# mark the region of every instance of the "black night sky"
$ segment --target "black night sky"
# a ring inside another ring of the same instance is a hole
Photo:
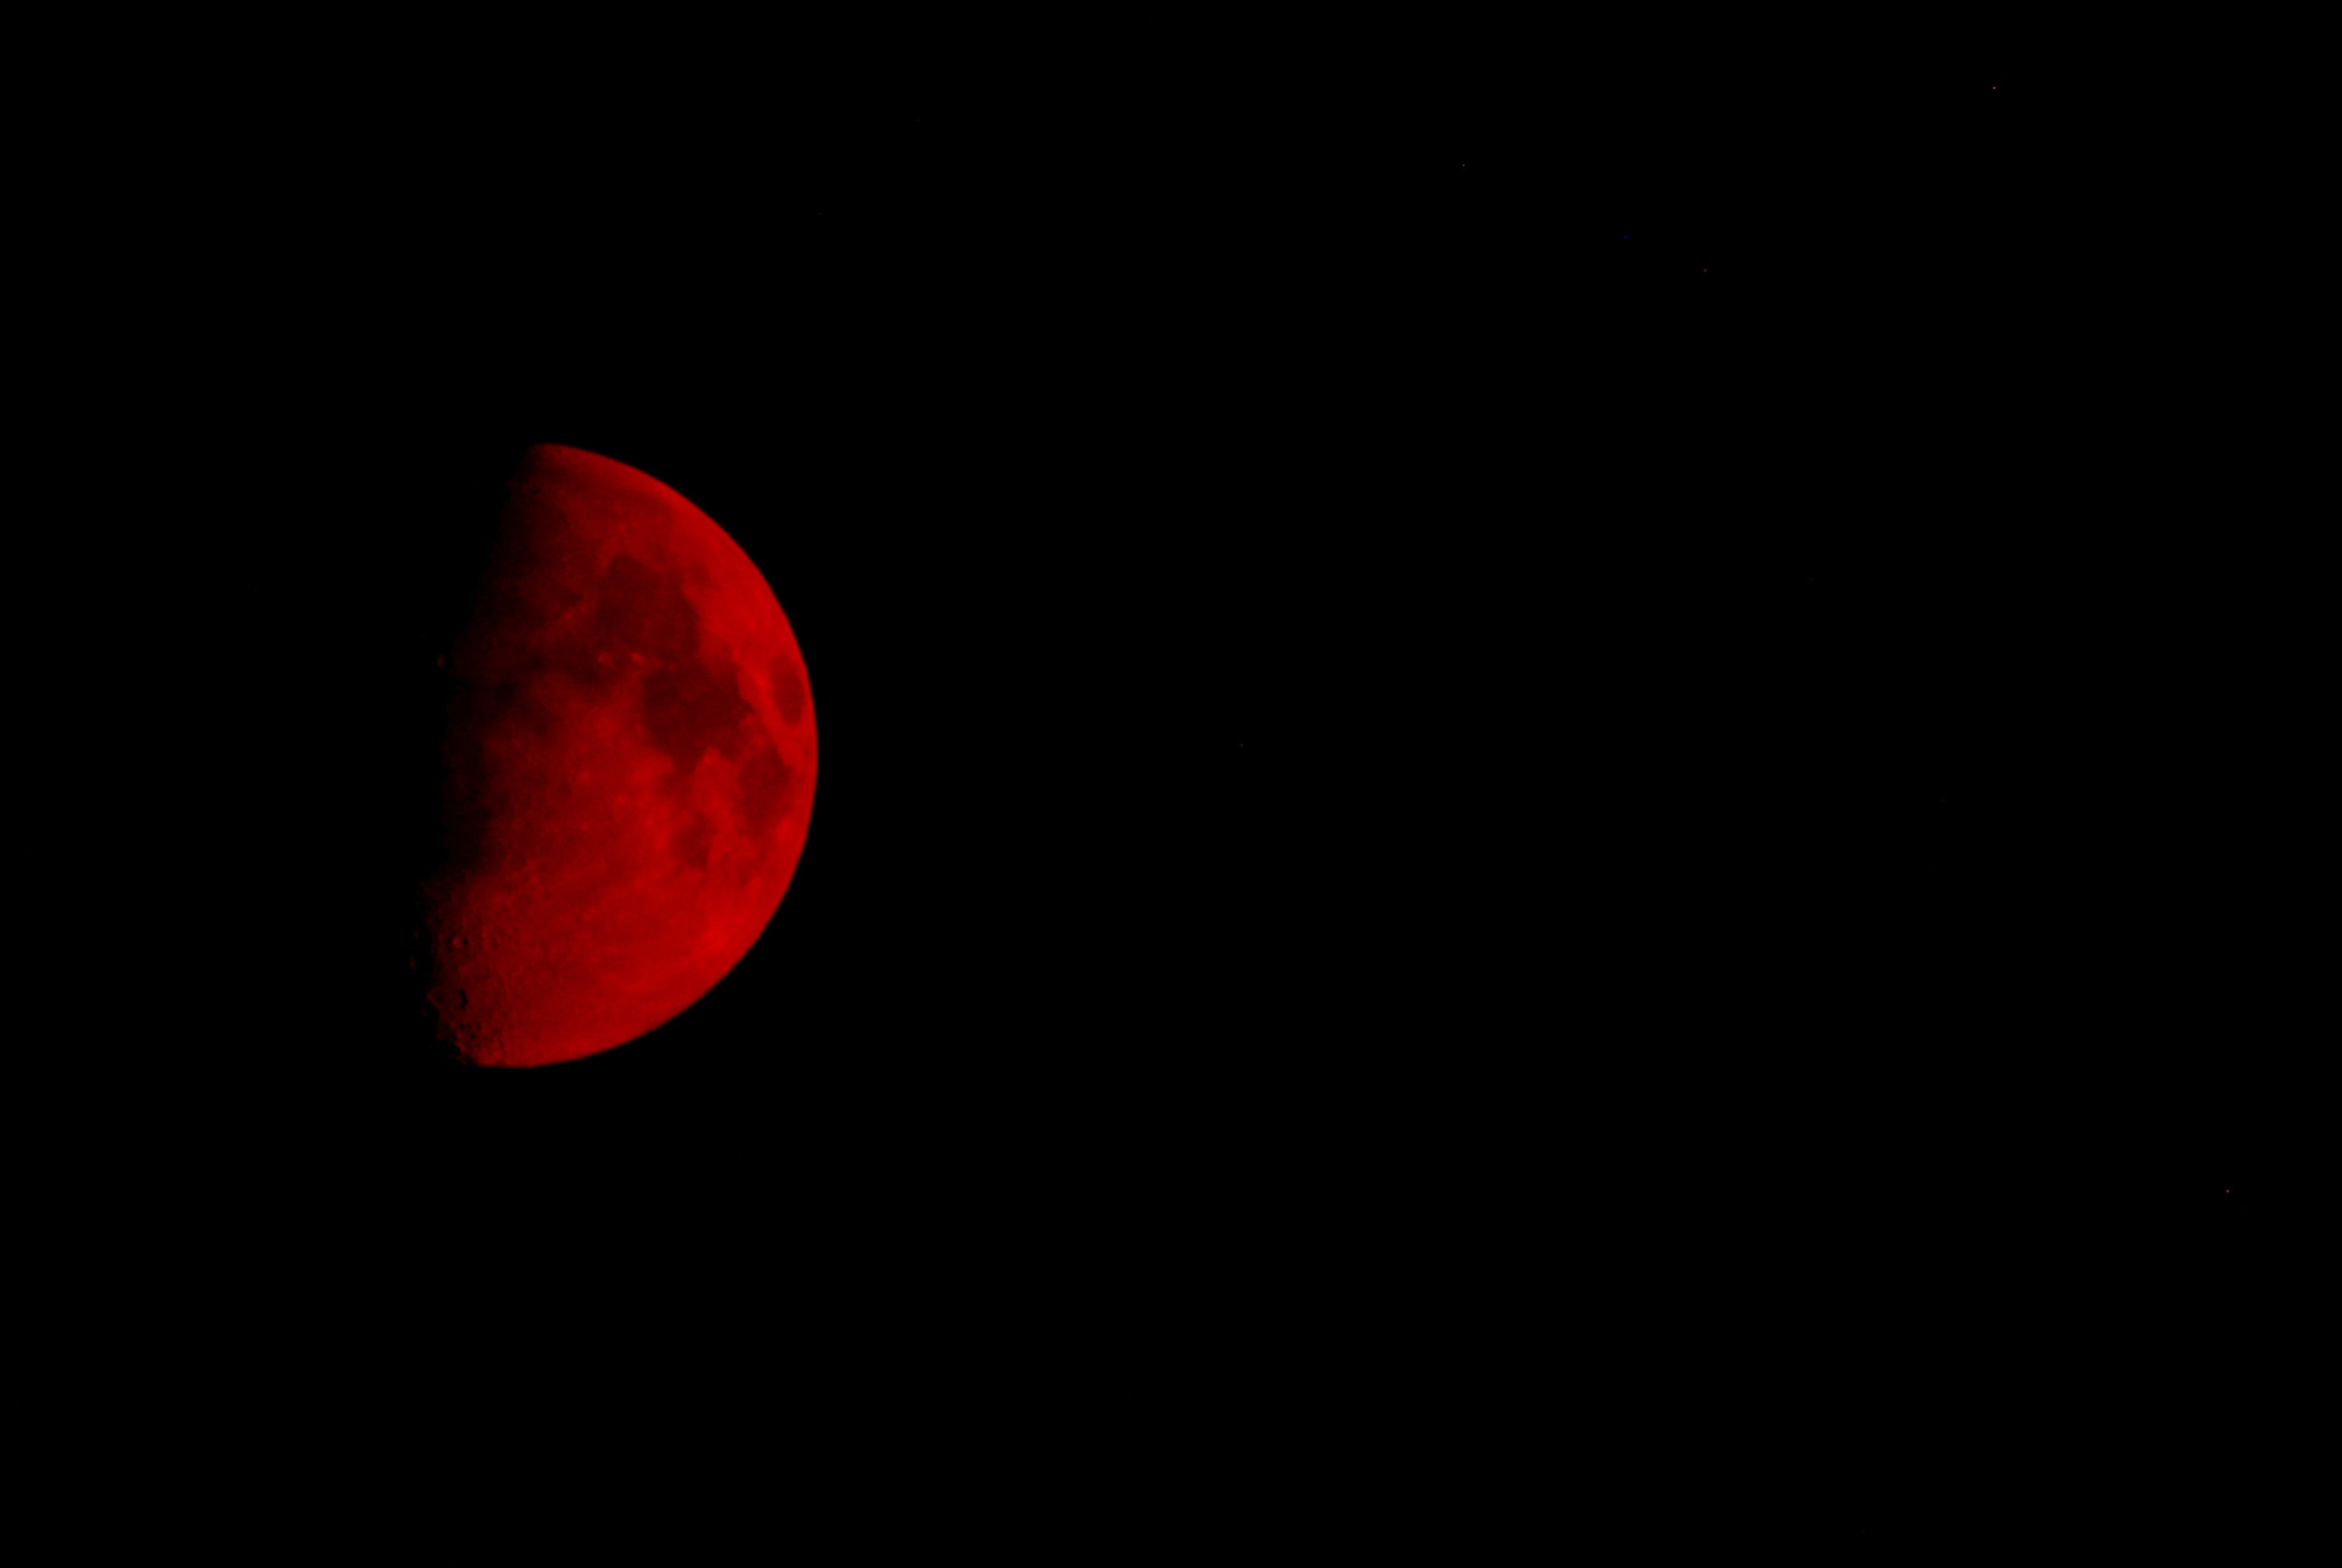
[[[586,78],[478,123],[419,111],[342,138],[242,129],[249,192],[204,208],[230,236],[149,344],[195,438],[173,472],[258,475],[188,549],[190,870],[152,916],[189,977],[135,1000],[155,1063],[103,1100],[175,1173],[138,1203],[140,1245],[199,1280],[298,1280],[304,1298],[383,1310],[377,1376],[428,1381],[507,1354],[538,1417],[605,1402],[698,1428],[733,1405],[759,1411],[738,1464],[786,1515],[955,1512],[972,1540],[1078,1493],[1112,1541],[1144,1518],[1409,1506],[1435,1546],[1507,1518],[1633,1517],[1638,1536],[1847,1550],[2008,1531],[2169,1469],[2192,1510],[2242,1509],[2213,1473],[2248,1413],[2303,1220],[2297,859],[2308,633],[2279,556],[2229,546],[2263,504],[2245,346],[2284,304],[2187,240],[2190,214],[2239,200],[2167,116],[2109,149],[2070,72],[1984,48],[1921,72],[1624,71],[1543,96],[1462,93],[1463,111],[1245,114],[1118,90],[681,92],[615,101]],[[810,670],[822,755],[808,848],[779,913],[746,962],[673,1025],[599,1058],[526,1073],[457,1072],[420,1050],[398,954],[432,765],[431,653],[448,635],[498,463],[532,440],[600,451],[675,486],[747,548],[784,604]]]

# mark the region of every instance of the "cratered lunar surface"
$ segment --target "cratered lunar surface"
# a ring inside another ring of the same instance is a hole
[[[443,854],[422,886],[429,1000],[440,1040],[476,1065],[533,1066],[573,1060],[633,1040],[689,1008],[742,959],[776,912],[806,842],[815,776],[815,728],[805,664],[775,593],[743,550],[704,513],[669,487],[625,465],[575,449],[531,447],[511,476],[476,600],[446,659],[451,690],[442,755]]]

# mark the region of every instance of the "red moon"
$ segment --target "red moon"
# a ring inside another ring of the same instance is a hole
[[[805,663],[775,593],[744,551],[696,506],[651,477],[607,458],[559,446],[533,446],[512,472],[478,595],[445,662],[452,682],[442,758],[443,854],[422,886],[429,1001],[439,1039],[470,1064],[524,1068],[578,1059],[635,1040],[696,1002],[748,953],[778,909],[806,842],[815,776],[815,729]]]

